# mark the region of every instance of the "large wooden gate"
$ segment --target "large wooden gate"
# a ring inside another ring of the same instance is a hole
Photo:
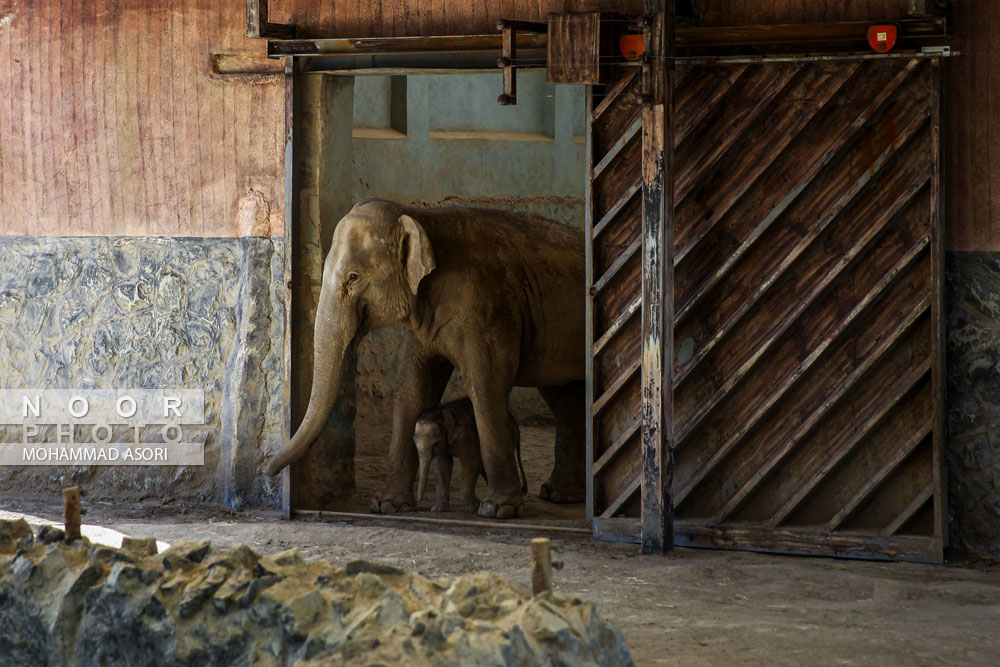
[[[673,493],[676,544],[835,555],[940,561],[943,554],[944,489],[942,473],[941,227],[939,219],[939,63],[933,58],[681,67],[675,75],[673,281]],[[589,194],[591,313],[590,509],[598,538],[636,539],[641,467],[641,291],[640,110],[635,69],[622,68],[608,87],[592,89],[589,137],[592,182]]]

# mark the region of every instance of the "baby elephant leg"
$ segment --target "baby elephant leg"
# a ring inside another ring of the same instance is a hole
[[[432,463],[435,475],[435,481],[437,504],[431,508],[431,512],[446,512],[450,511],[450,507],[449,503],[452,469],[453,465],[452,457],[447,455],[439,455],[434,458]]]

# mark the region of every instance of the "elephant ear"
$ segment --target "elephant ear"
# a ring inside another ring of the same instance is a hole
[[[400,250],[407,280],[412,293],[416,296],[420,281],[436,267],[433,252],[429,240],[423,227],[413,218],[405,214],[398,218],[403,231]]]

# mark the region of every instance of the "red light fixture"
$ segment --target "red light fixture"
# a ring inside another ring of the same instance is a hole
[[[639,34],[622,34],[619,40],[619,47],[622,54],[627,61],[633,62],[638,60],[644,52],[644,46],[643,35]]]
[[[877,52],[882,53],[889,53],[895,45],[898,38],[898,29],[896,25],[890,24],[880,24],[869,27],[867,34],[870,46]]]

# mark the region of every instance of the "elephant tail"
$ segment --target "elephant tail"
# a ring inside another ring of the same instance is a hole
[[[526,477],[523,466],[521,454],[521,448],[520,431],[518,426],[516,420],[512,419],[515,436],[515,452],[520,476],[522,495],[527,494],[528,487]]]

